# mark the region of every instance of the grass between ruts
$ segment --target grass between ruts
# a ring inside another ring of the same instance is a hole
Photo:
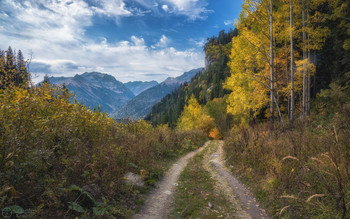
[[[191,160],[180,176],[174,202],[174,208],[169,217],[172,218],[222,218],[233,217],[235,210],[229,201],[225,198],[224,194],[215,188],[216,181],[211,177],[209,172],[203,168],[203,162],[205,155],[215,150],[217,145],[212,142],[200,153]]]

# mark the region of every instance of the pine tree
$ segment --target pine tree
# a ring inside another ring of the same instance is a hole
[[[4,60],[6,59],[5,55],[5,51],[1,50],[0,51],[0,89],[3,89],[5,86],[5,79],[6,75],[5,66],[6,61]]]
[[[22,50],[19,50],[17,56],[16,56],[14,51],[12,49],[10,45],[8,49],[9,50],[5,51],[0,50],[0,89],[3,89],[7,87],[14,86],[20,86],[25,87],[29,86],[30,79],[30,75],[28,71],[27,72],[26,62],[21,51]]]
[[[15,66],[15,60],[14,53],[10,45],[8,49],[6,52],[6,59],[5,70],[7,73],[11,73],[15,71],[16,67]]]
[[[50,84],[49,77],[46,73],[44,77],[43,83]],[[65,86],[65,85],[64,84],[64,86]]]
[[[26,69],[26,61],[25,63],[23,55],[21,51],[22,50],[19,50],[17,55],[16,66],[16,83],[17,85],[21,84],[26,83],[30,80],[30,78],[29,74]]]

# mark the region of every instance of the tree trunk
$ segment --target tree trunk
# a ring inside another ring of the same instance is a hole
[[[273,43],[273,0],[270,0],[270,13],[269,11],[270,17],[270,121],[271,129],[273,129],[274,123],[274,62]]]
[[[290,65],[291,71],[291,102],[290,117],[290,121],[291,125],[293,125],[294,119],[295,99],[294,94],[294,59],[293,40],[293,0],[290,0],[290,29],[291,47],[291,67]]]
[[[280,110],[279,105],[275,97],[273,97],[274,99],[274,101],[276,105],[277,112],[278,114],[283,127],[284,127],[285,123],[284,125],[284,121]]]
[[[307,92],[307,116],[311,115],[310,114],[311,104],[311,81],[310,70],[308,70],[307,79],[307,84],[308,82],[307,89],[308,89]],[[310,50],[309,46],[310,40],[310,36],[311,35],[307,34],[307,42],[308,40],[307,46],[308,56],[309,62],[311,59]],[[307,26],[309,26],[309,0],[307,1],[308,5],[307,3],[307,13],[306,17],[307,21]],[[316,65],[316,62],[314,62],[312,63]],[[314,85],[315,87],[315,84]]]
[[[307,91],[308,91],[306,78],[305,63],[303,66],[303,84],[302,101],[303,119],[304,121],[305,119],[305,118],[307,110],[307,98],[308,96]],[[303,57],[304,62],[307,58],[306,43],[305,16],[305,0],[301,0],[302,8],[302,37],[303,43],[302,41]]]
[[[277,64],[278,62],[277,57],[276,53],[277,54],[276,37],[274,37],[274,50],[275,64],[274,73],[275,79],[274,83],[275,83],[274,93],[278,104],[279,104],[279,91],[278,87],[279,89],[278,83],[279,79],[278,81],[278,71],[277,66],[278,68]],[[278,116],[277,118],[279,118]],[[279,119],[278,121],[280,121]],[[276,107],[277,109],[277,106]]]
[[[288,54],[289,50],[287,46],[287,42],[285,45],[285,52],[286,64],[285,68],[286,67],[285,71],[286,75],[286,83],[288,86],[289,82],[289,78],[290,76],[289,77],[288,61]],[[290,118],[290,97],[288,94],[287,99],[287,113],[288,117],[286,118]]]

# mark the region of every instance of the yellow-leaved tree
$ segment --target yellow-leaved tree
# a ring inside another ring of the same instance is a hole
[[[261,113],[262,117],[270,118],[272,128],[274,117],[278,116],[283,125],[283,112],[288,113],[292,124],[294,112],[302,112],[304,116],[310,113],[310,99],[311,79],[315,71],[314,61],[311,54],[322,48],[329,31],[324,25],[326,16],[319,9],[328,5],[330,0],[299,1],[265,0],[245,0],[242,9],[239,19],[236,24],[239,34],[233,38],[229,66],[232,74],[225,83],[225,89],[232,91],[228,98],[228,112],[234,115],[236,119],[246,122]]]
[[[215,129],[215,124],[214,119],[209,116],[202,108],[193,94],[192,94],[190,98],[189,98],[185,107],[179,118],[177,128],[181,130],[192,130],[199,129],[203,131],[209,135],[209,133],[214,127]]]
[[[225,89],[232,91],[227,100],[228,104],[228,112],[232,114],[236,119],[243,123],[245,123],[252,117],[256,116],[259,112],[260,109],[268,105],[269,101],[268,95],[270,91],[270,68],[269,47],[270,43],[269,34],[269,26],[262,24],[259,20],[267,17],[268,15],[266,11],[255,1],[245,1],[240,19],[236,24],[239,34],[237,37],[233,38],[229,66],[231,70],[231,75],[225,83]]]

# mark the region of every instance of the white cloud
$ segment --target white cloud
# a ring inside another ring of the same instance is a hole
[[[147,8],[157,8],[159,4],[158,3],[157,1],[159,0],[132,0],[138,3],[144,7]]]
[[[173,14],[177,15],[186,16],[189,20],[206,19],[208,14],[213,12],[212,10],[208,10],[207,7],[208,5],[207,0],[133,0],[135,1],[144,7],[153,11],[154,15],[158,16],[162,13],[158,12],[160,7],[164,12],[167,12],[167,14]]]
[[[212,13],[213,11],[206,8],[208,4],[206,0],[163,0],[166,2],[170,5],[171,5],[174,13],[176,14],[183,15],[187,16],[190,20],[202,19],[206,19],[208,13]]]
[[[3,11],[0,11],[0,15],[6,17],[6,18],[9,17],[7,13]]]
[[[170,39],[169,39],[164,35],[163,34],[159,41],[156,45],[156,47],[163,47],[161,48],[167,47],[169,42],[170,42]]]
[[[153,48],[146,46],[143,38],[132,36],[129,41],[122,41],[114,44],[104,41],[97,43],[90,42],[73,48],[62,47],[58,45],[51,45],[50,48],[55,52],[54,57],[44,56],[46,52],[34,53],[36,58],[33,61],[32,67],[43,65],[48,72],[42,71],[35,71],[41,76],[35,79],[36,82],[40,81],[46,72],[53,76],[72,76],[76,74],[80,74],[86,71],[101,71],[113,75],[119,80],[124,82],[138,80],[158,80],[159,82],[165,79],[169,76],[177,76],[186,71],[203,66],[203,54],[194,50],[189,50],[179,51],[172,47],[161,47]],[[67,59],[57,59],[56,57],[64,57]],[[49,45],[42,43],[43,46],[49,46]]]
[[[139,8],[130,8],[128,9],[132,14],[134,16],[145,16],[147,14],[152,13],[152,10],[143,10]]]
[[[105,71],[104,70],[104,68],[103,67],[97,66],[96,69],[96,71],[101,72]]]
[[[95,7],[93,7],[97,13],[100,13],[104,15],[118,18],[120,16],[131,15],[131,12],[129,11],[125,8],[125,3],[122,1],[124,0],[100,0],[102,6],[101,8]]]
[[[169,9],[168,5],[162,5],[162,8],[166,13]]]
[[[145,42],[143,38],[139,38],[135,36],[133,36],[132,35],[131,40],[134,44],[135,46],[139,46],[144,47],[145,46]]]
[[[197,0],[168,0],[168,2],[172,3],[174,5],[180,10],[185,10],[191,6],[191,3],[196,3],[199,1]]]
[[[170,47],[157,48],[153,49],[146,46],[143,38],[132,36],[130,41],[124,41],[114,44],[92,43],[83,47],[82,54],[90,54],[89,60],[80,59],[79,63],[86,67],[95,68],[93,64],[98,63],[98,65],[103,67],[105,72],[112,74],[119,80],[125,81],[134,80],[147,80],[154,79],[161,81],[165,79],[167,75],[176,76],[191,69],[203,66],[203,54],[191,50],[179,51],[174,48]],[[152,76],[148,77],[147,75],[160,75],[160,77],[156,77]],[[161,39],[166,39],[163,35]],[[90,60],[95,60],[92,64]],[[158,42],[165,42],[161,40]]]
[[[82,0],[68,1],[69,0],[53,1],[49,4],[47,0],[33,0],[23,3],[19,0],[0,0],[0,8],[5,11],[12,11],[8,18],[4,16],[0,18],[0,48],[5,49],[10,45],[16,49],[21,49],[26,57],[29,57],[29,51],[33,51],[33,59],[30,68],[33,74],[41,76],[34,78],[35,82],[40,81],[45,73],[54,76],[71,76],[88,71],[102,71],[113,75],[120,81],[141,80],[154,80],[162,81],[168,76],[176,76],[191,69],[203,66],[203,53],[192,50],[181,51],[168,46],[170,40],[163,34],[154,48],[148,46],[142,37],[131,36],[129,40],[111,43],[104,37],[97,38],[98,42],[86,38],[84,29],[92,24],[92,18],[97,11]],[[112,4],[101,7],[106,13],[110,10],[118,10],[110,13],[114,16],[124,16],[129,14],[123,10],[122,4],[117,4],[123,1],[116,1]]]
[[[100,62],[104,62],[108,69],[114,67],[118,69],[124,69],[117,72],[127,71],[128,72],[133,72],[133,74],[140,73],[166,73],[171,75],[175,72],[167,72],[166,69],[169,66],[174,66],[178,69],[181,69],[179,73],[191,66],[195,67],[196,65],[201,66],[202,62],[202,54],[193,52],[189,50],[185,51],[179,51],[173,48],[152,49],[144,45],[144,39],[132,35],[130,43],[129,41],[116,44],[103,45],[103,50],[101,50],[100,45],[91,45],[85,48],[87,52],[96,55],[96,59],[98,60],[101,53],[107,53],[103,56],[112,58]],[[162,39],[167,39],[163,34]],[[161,40],[159,42],[165,42]]]
[[[194,44],[195,46],[199,47],[203,47],[206,41],[204,38],[196,39],[194,39],[190,38],[189,41],[190,42]]]
[[[12,34],[22,34],[22,36],[28,39],[34,38],[41,39],[54,43],[58,43],[63,42],[68,43],[74,43],[80,40],[84,32],[84,28],[91,25],[91,17],[93,13],[88,7],[88,5],[83,1],[70,2],[66,0],[60,1],[52,1],[49,5],[46,0],[26,1],[22,4],[18,1],[10,0],[5,0],[0,6],[5,9],[9,9],[13,15],[5,20],[0,21],[0,26],[5,26],[5,34],[11,35]]]
[[[235,22],[232,20],[226,20],[225,22],[224,20],[224,25],[229,26],[230,25],[234,25]]]

